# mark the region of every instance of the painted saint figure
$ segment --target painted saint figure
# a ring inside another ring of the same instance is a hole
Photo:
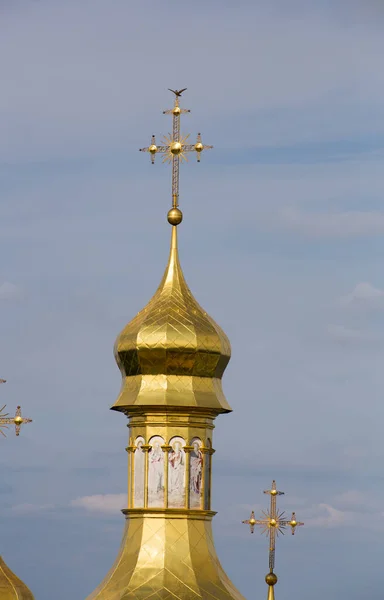
[[[168,481],[169,496],[168,498],[170,507],[179,508],[184,507],[185,489],[185,455],[182,446],[186,444],[181,438],[177,438],[171,441],[172,449],[169,454]]]
[[[149,453],[148,480],[148,505],[154,507],[162,507],[164,503],[164,454],[161,447],[164,443],[163,439],[159,437],[156,437],[149,441],[152,447]]]
[[[200,443],[197,439],[192,442],[193,449],[190,454],[190,504],[191,508],[200,508],[201,494],[202,475],[203,463],[203,454],[200,449]]]
[[[144,441],[143,437],[138,437],[135,442],[136,448],[133,456],[134,464],[134,508],[140,508],[144,507],[144,478],[145,456],[142,448]]]

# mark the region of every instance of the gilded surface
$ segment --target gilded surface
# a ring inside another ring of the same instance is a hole
[[[0,600],[34,600],[34,596],[24,583],[9,569],[2,558],[0,556]]]
[[[115,346],[115,356],[123,377],[123,385],[119,397],[112,408],[124,411],[143,405],[152,406],[197,407],[214,409],[216,413],[231,411],[222,390],[221,378],[230,358],[230,344],[228,338],[217,324],[203,310],[192,295],[187,285],[179,262],[177,244],[177,227],[173,225],[171,248],[169,260],[164,276],[157,291],[146,307],[128,324],[117,338]]]
[[[142,600],[152,598],[157,600],[164,599],[194,600],[200,598],[216,600],[244,600],[224,572],[217,557],[213,542],[211,526],[211,515],[196,516],[190,511],[190,515],[183,514],[171,516],[163,513],[158,515],[153,513],[146,514],[130,515],[117,560],[103,582],[86,600]]]
[[[174,109],[165,113],[173,115],[173,134],[167,146],[158,147],[153,136],[150,147],[142,149],[149,152],[153,163],[156,152],[163,152],[172,161],[172,209],[167,215],[173,229],[169,261],[159,288],[146,307],[124,328],[115,343],[115,356],[123,378],[120,395],[112,408],[123,412],[129,417],[128,466],[128,508],[123,511],[128,519],[119,554],[113,567],[98,588],[89,596],[87,600],[196,600],[243,600],[224,572],[216,555],[211,531],[211,481],[213,420],[217,415],[231,410],[222,391],[221,379],[230,358],[230,343],[225,334],[197,303],[187,285],[179,263],[177,244],[177,226],[182,220],[182,214],[178,207],[179,158],[183,152],[196,151],[198,159],[204,147],[199,136],[196,145],[189,147],[179,133],[180,115],[188,111],[179,107],[178,98],[184,90],[173,91],[176,97]]]

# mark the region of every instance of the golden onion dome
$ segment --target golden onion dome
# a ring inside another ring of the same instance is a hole
[[[222,391],[221,379],[230,358],[230,342],[223,331],[195,300],[186,282],[179,262],[177,242],[177,227],[173,225],[169,260],[162,280],[156,292],[150,301],[123,330],[118,337],[115,344],[115,357],[123,378],[122,388],[119,396],[112,408],[130,414],[144,405],[153,407],[202,408],[219,413],[232,411]]]
[[[34,600],[34,596],[24,583],[9,569],[1,557],[0,558],[0,596],[1,600]]]

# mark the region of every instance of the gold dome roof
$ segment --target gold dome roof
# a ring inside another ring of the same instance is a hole
[[[193,296],[186,282],[179,262],[177,242],[177,226],[172,226],[171,246],[168,264],[161,282],[155,294],[147,305],[123,330],[118,337],[115,344],[115,357],[123,377],[122,389],[113,409],[131,413],[139,406],[166,406],[178,408],[207,408],[219,413],[232,411],[222,391],[221,378],[230,358],[230,343],[224,332],[200,306]]]
[[[1,557],[0,558],[0,596],[1,600],[34,600],[34,596],[24,583],[9,569]]]

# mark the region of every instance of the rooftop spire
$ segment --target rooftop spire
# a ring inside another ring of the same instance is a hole
[[[122,375],[122,386],[119,397],[112,408],[128,416],[128,483],[127,506],[123,511],[126,518],[126,528],[119,554],[114,565],[103,581],[86,600],[161,600],[181,598],[185,600],[244,600],[222,569],[213,544],[211,521],[215,513],[211,509],[211,486],[214,450],[213,445],[214,419],[220,414],[232,411],[223,394],[221,379],[231,355],[229,339],[221,329],[196,301],[188,287],[180,265],[177,248],[177,227],[183,218],[178,206],[179,182],[179,164],[187,152],[196,151],[198,159],[204,147],[199,136],[195,145],[188,145],[179,133],[180,113],[189,111],[179,108],[179,99],[184,90],[173,90],[175,101],[173,109],[163,112],[173,115],[173,134],[167,138],[163,146],[157,147],[153,136],[151,146],[142,150],[149,151],[152,163],[157,152],[163,153],[165,161],[172,162],[172,207],[167,216],[172,226],[172,238],[168,263],[159,286],[151,300],[121,332],[115,343],[115,356]],[[137,266],[142,267],[138,257]]]
[[[276,502],[277,496],[284,495],[284,492],[278,491],[276,487],[276,483],[274,479],[270,490],[265,490],[264,494],[270,494],[270,507],[268,511],[263,511],[263,519],[255,519],[254,511],[252,511],[249,519],[242,522],[249,525],[251,533],[254,533],[255,524],[259,526],[269,539],[269,572],[264,579],[269,587],[267,600],[275,600],[274,593],[274,586],[277,582],[278,578],[274,572],[275,562],[275,547],[276,539],[280,533],[284,534],[284,530],[289,526],[293,536],[297,527],[305,524],[296,520],[295,512],[292,513],[291,519],[285,518],[285,512],[277,509]]]
[[[221,378],[230,358],[230,343],[224,332],[196,301],[187,284],[179,261],[177,237],[177,226],[182,222],[182,213],[178,207],[179,187],[179,165],[188,152],[195,151],[199,162],[202,150],[213,147],[203,145],[199,133],[196,144],[186,145],[187,136],[180,136],[180,115],[191,111],[179,107],[179,98],[185,90],[171,90],[175,96],[174,107],[162,112],[173,116],[173,134],[165,137],[162,146],[156,146],[154,135],[150,147],[140,149],[149,153],[153,164],[157,152],[164,155],[163,162],[172,162],[172,207],[168,213],[168,220],[172,227],[171,245],[168,263],[159,287],[150,301],[123,330],[117,338],[115,346],[115,356],[123,377],[122,389],[113,409],[129,414],[143,406],[198,408],[214,410],[216,414],[231,411],[221,388]]]
[[[168,213],[168,220],[170,224],[176,226],[181,223],[183,214],[179,208],[179,171],[180,161],[187,161],[186,154],[190,152],[196,152],[197,162],[200,162],[202,151],[206,149],[212,149],[213,146],[203,144],[200,133],[197,134],[196,144],[186,144],[190,135],[180,136],[180,118],[181,114],[189,113],[190,109],[184,109],[179,106],[179,99],[186,88],[179,90],[170,90],[175,96],[173,108],[163,111],[163,114],[171,114],[173,119],[173,130],[172,135],[164,136],[161,147],[156,145],[155,135],[152,135],[150,146],[139,149],[143,152],[149,152],[152,164],[155,162],[155,155],[159,153],[164,155],[163,162],[172,163],[172,207]]]

